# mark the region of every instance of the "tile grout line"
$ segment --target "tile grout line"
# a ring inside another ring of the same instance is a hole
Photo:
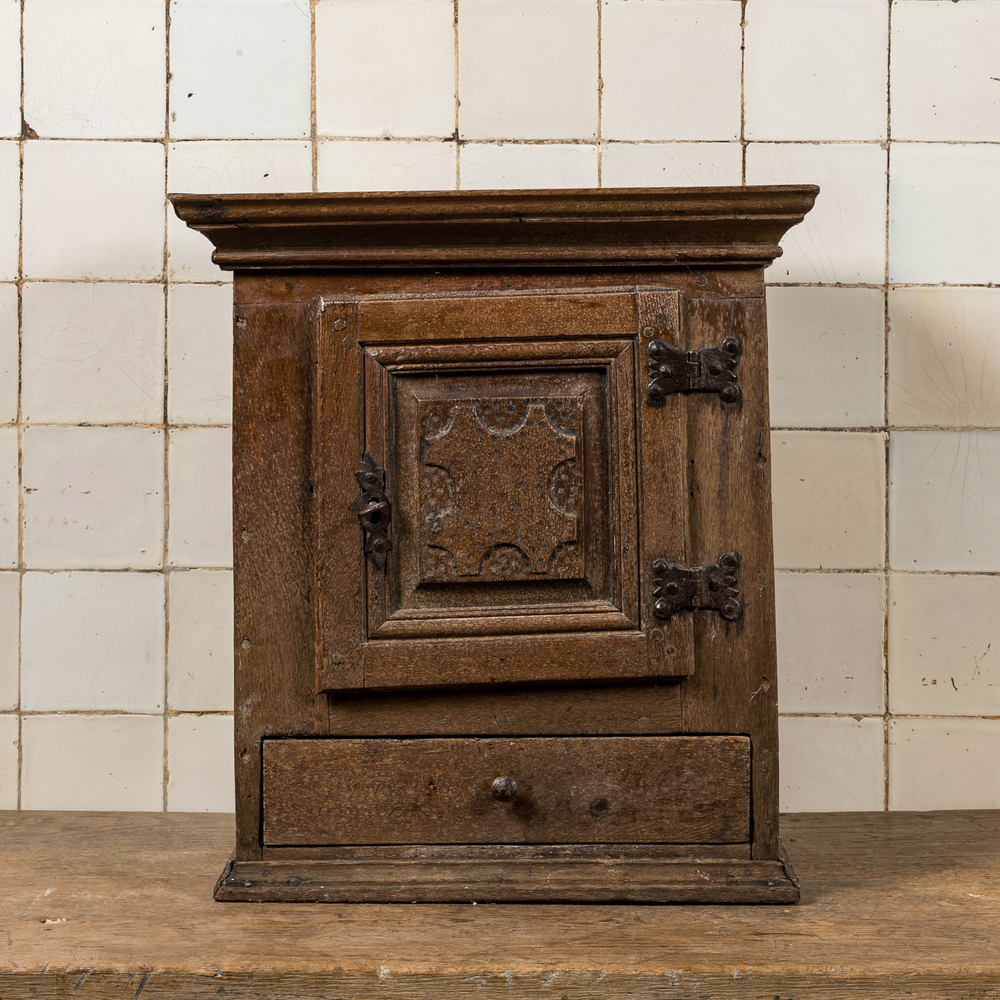
[[[454,62],[454,87],[455,109],[453,138],[455,143],[455,190],[461,190],[461,153],[462,145],[460,137],[460,75],[459,52],[459,0],[453,0],[453,40]]]
[[[889,736],[891,712],[889,697],[889,679],[888,662],[889,650],[890,528],[890,435],[892,431],[889,414],[889,313],[888,308],[889,272],[890,179],[891,143],[891,32],[892,0],[885,0],[887,17],[886,26],[886,144],[884,275],[883,298],[884,319],[883,422],[886,428],[884,447],[884,546],[883,561],[886,569],[883,585],[883,809],[889,811],[890,778],[889,769]]]
[[[740,131],[739,140],[741,148],[741,183],[744,187],[747,182],[746,178],[747,168],[747,155],[748,143],[745,137],[745,59],[746,37],[746,17],[748,0],[741,0],[741,26],[740,107]]]
[[[22,649],[23,641],[22,625],[24,594],[24,554],[23,425],[22,396],[23,364],[23,305],[24,157],[26,126],[25,122],[24,19],[25,0],[20,1],[20,107],[21,129],[18,142],[18,242],[17,265],[17,327],[18,335],[16,429],[17,451],[17,570],[18,574],[17,711],[17,748],[16,809],[22,809],[23,779]]]
[[[597,47],[597,145],[596,149],[597,155],[597,188],[603,188],[603,132],[602,125],[603,103],[603,87],[602,36],[603,26],[601,5],[603,0],[595,0],[597,11],[597,35],[596,39]]]
[[[312,193],[318,192],[318,158],[316,80],[317,54],[316,41],[317,37],[316,26],[316,8],[318,0],[310,0],[310,49],[311,69],[310,92],[310,132],[312,184]]]
[[[169,244],[168,240],[170,203],[166,196],[169,188],[171,66],[170,51],[171,15],[170,0],[165,1],[165,78],[166,82],[164,116],[164,238],[163,261],[164,332],[163,395],[163,458],[164,484],[162,501],[164,510],[162,575],[163,583],[163,657],[163,733],[162,756],[162,811],[166,812],[168,807],[169,753],[168,699],[169,681],[168,651],[169,643],[170,597],[167,542],[169,523],[169,408],[170,404],[169,353]]]

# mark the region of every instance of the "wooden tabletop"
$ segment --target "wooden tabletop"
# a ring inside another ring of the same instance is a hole
[[[1000,998],[1000,811],[924,813],[802,814],[782,817],[782,836],[802,884],[802,901],[794,906],[478,905],[375,905],[215,903],[211,891],[234,842],[231,816],[139,813],[0,813],[3,871],[0,898],[0,998],[237,998],[359,1000],[543,997],[570,1000],[609,998],[800,1000],[857,997]]]

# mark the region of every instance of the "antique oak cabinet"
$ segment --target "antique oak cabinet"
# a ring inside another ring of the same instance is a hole
[[[174,196],[178,215],[215,244],[215,262],[235,271],[234,487],[237,847],[215,891],[221,900],[451,901],[793,901],[799,890],[777,839],[777,717],[763,268],[780,252],[778,240],[810,210],[816,187],[788,187],[267,196]]]

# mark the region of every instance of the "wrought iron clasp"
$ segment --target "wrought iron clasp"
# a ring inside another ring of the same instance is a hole
[[[365,453],[355,473],[355,477],[362,491],[361,496],[353,501],[350,508],[358,517],[365,534],[365,550],[373,567],[380,570],[384,568],[389,553],[392,549],[392,544],[385,532],[391,521],[391,503],[385,493],[385,471],[377,466],[370,452]]]
[[[694,351],[687,351],[658,338],[652,340],[647,347],[649,382],[647,388],[647,403],[651,406],[663,406],[667,396],[674,393],[703,392],[718,393],[723,404],[735,404],[741,399],[741,391],[737,378],[736,369],[743,345],[737,336],[729,335],[717,346]]]
[[[717,610],[726,620],[735,621],[742,615],[743,606],[739,598],[739,570],[741,558],[737,552],[727,552],[719,556],[716,564],[696,567],[684,567],[668,563],[665,558],[657,558],[652,562],[653,612],[655,618],[666,621],[682,610]]]

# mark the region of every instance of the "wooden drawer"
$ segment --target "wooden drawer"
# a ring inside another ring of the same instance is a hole
[[[268,740],[263,743],[263,842],[270,846],[297,845],[495,843],[741,843],[750,840],[750,739],[743,736],[637,736],[627,737],[357,739]]]

